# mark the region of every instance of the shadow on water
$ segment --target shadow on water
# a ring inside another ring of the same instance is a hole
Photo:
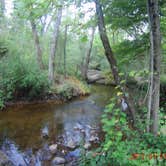
[[[0,113],[0,136],[1,148],[11,159],[17,165],[27,165],[26,162],[30,162],[30,158],[32,158],[35,154],[35,165],[40,165],[39,161],[44,159],[40,157],[41,155],[48,147],[51,144],[57,143],[57,141],[61,141],[64,145],[71,141],[69,140],[74,140],[74,142],[80,142],[82,135],[77,131],[73,128],[78,128],[85,131],[85,139],[87,140],[91,137],[90,133],[92,128],[100,129],[100,116],[103,110],[105,105],[109,103],[110,98],[114,95],[115,91],[113,87],[98,85],[92,85],[91,88],[91,96],[81,99],[77,99],[64,104],[58,105],[51,103],[47,103],[32,105],[10,107],[5,111]],[[47,157],[45,160],[51,160],[49,154],[45,155],[42,155]]]

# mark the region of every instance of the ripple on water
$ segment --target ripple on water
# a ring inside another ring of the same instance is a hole
[[[70,153],[66,153],[68,149],[63,149],[71,139],[78,148],[80,145],[83,138],[86,143],[93,135],[99,137],[101,136],[99,128],[100,124],[100,116],[104,107],[109,101],[110,97],[114,95],[114,89],[110,87],[106,86],[92,86],[91,89],[92,93],[90,96],[83,99],[77,99],[67,103],[61,105],[57,105],[53,103],[45,103],[41,104],[11,107],[4,112],[0,112],[0,138],[1,148],[11,159],[17,165],[26,165],[30,163],[35,163],[36,166],[39,166],[47,160],[46,165],[48,165],[54,156],[50,156],[48,147],[49,145],[58,143],[59,150],[58,155],[69,158],[70,157],[78,157],[80,154],[79,148],[70,151]]]

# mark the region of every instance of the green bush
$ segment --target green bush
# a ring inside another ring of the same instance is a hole
[[[163,134],[156,137],[148,133],[145,133],[143,128],[140,128],[141,132],[130,128],[127,122],[125,113],[115,106],[116,101],[112,100],[111,104],[107,106],[102,117],[103,130],[105,133],[105,139],[101,146],[95,151],[87,155],[86,159],[82,160],[81,165],[89,165],[93,166],[104,165],[124,166],[128,165],[132,166],[149,165],[164,165],[165,160],[165,156],[166,138]]]
[[[69,83],[65,83],[63,86],[59,87],[59,89],[57,91],[58,94],[66,99],[71,99],[73,96],[73,92],[75,91],[74,87],[70,84]]]
[[[163,73],[160,78],[161,81],[161,85],[166,86],[166,77]]]
[[[18,56],[15,51],[13,55],[9,55],[0,61],[0,98],[0,104],[2,108],[4,102],[6,101],[18,99],[23,99],[25,98],[30,100],[33,99],[42,97],[42,95],[48,91],[49,86],[47,77],[46,72],[42,71],[43,72],[40,71],[35,63],[36,62],[32,59],[28,61],[24,58],[21,59],[18,53]]]
[[[4,91],[0,90],[0,109],[4,107],[4,103],[3,92]]]

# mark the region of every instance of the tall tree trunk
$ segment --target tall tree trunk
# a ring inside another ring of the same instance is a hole
[[[115,42],[115,31],[113,31],[112,34],[112,43],[114,46]]]
[[[5,15],[5,0],[0,0],[0,17],[4,17]]]
[[[89,45],[86,55],[85,63],[83,67],[84,68],[83,71],[83,76],[86,81],[87,77],[87,74],[89,66],[90,61],[90,57],[92,49],[94,37],[95,31],[95,25],[92,29],[92,33],[90,37]]]
[[[150,41],[151,45],[150,58],[150,85],[149,96],[148,105],[147,124],[147,131],[153,133],[156,137],[158,130],[158,118],[159,108],[160,88],[160,74],[161,54],[161,43],[160,28],[159,11],[158,0],[147,0],[148,15],[149,19],[150,31]]]
[[[66,67],[66,49],[67,37],[68,25],[65,26],[65,30],[64,43],[64,76],[66,77],[67,76]]]
[[[59,33],[59,29],[61,22],[62,12],[62,8],[61,6],[58,10],[56,19],[54,28],[53,37],[51,45],[51,50],[49,58],[49,70],[48,77],[50,84],[54,84],[54,79],[55,81],[54,76],[55,64],[54,60],[55,60],[56,51],[58,40]]]
[[[42,37],[45,32],[45,28],[47,24],[47,15],[44,15],[44,16],[40,18],[41,28],[40,33]]]
[[[123,93],[123,97],[129,108],[130,113],[132,118],[132,122],[134,126],[135,118],[135,112],[134,105],[129,97],[125,95],[125,87],[121,85],[121,82],[120,77],[118,71],[117,63],[112,50],[110,45],[105,26],[103,13],[99,0],[94,0],[96,5],[96,12],[98,21],[98,25],[101,41],[102,39],[103,46],[105,50],[105,54],[110,65],[110,69],[111,68],[115,83],[119,86],[122,93]]]
[[[39,37],[37,32],[36,25],[33,20],[29,21],[31,22],[31,25],[33,36],[36,49],[37,54],[36,58],[37,56],[37,62],[39,66],[39,67],[41,70],[44,69],[44,65],[42,59],[42,51],[40,46]]]

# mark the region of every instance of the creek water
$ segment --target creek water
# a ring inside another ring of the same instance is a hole
[[[17,165],[28,165],[31,156],[42,156],[35,159],[35,165],[49,165],[50,157],[51,158],[49,154],[45,154],[50,144],[57,144],[58,141],[64,145],[72,140],[77,143],[83,138],[79,131],[73,129],[76,128],[82,128],[85,132],[85,141],[91,138],[90,131],[92,128],[97,130],[98,137],[101,137],[100,122],[101,115],[105,106],[105,105],[109,103],[111,97],[114,96],[115,92],[114,88],[109,86],[97,85],[90,86],[91,91],[91,95],[87,97],[75,99],[66,103],[58,105],[54,103],[55,102],[38,104],[14,106],[8,108],[4,111],[0,113],[0,150],[6,153],[13,162]]]

